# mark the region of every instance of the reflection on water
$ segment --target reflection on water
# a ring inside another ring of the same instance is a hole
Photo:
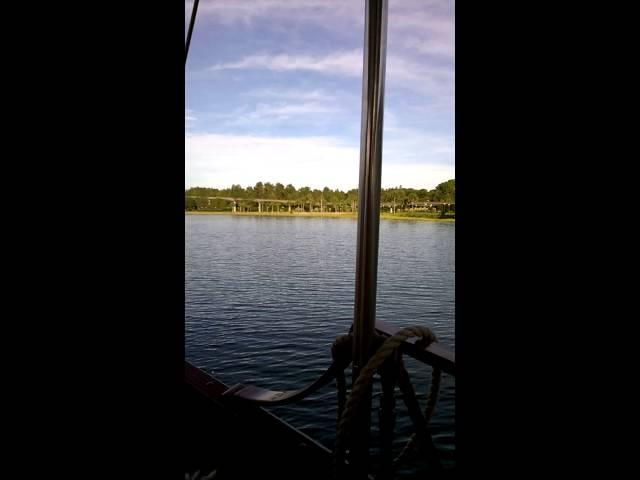
[[[186,215],[185,220],[185,309],[187,358],[228,384],[243,383],[278,389],[299,388],[316,379],[330,364],[330,346],[336,336],[346,333],[352,321],[355,271],[356,223],[355,219]],[[432,327],[442,344],[454,350],[455,225],[451,223],[382,220],[381,224],[377,304],[377,318],[399,326],[418,324]],[[336,394],[334,385],[330,385],[295,405],[272,408],[273,412],[331,448],[335,433],[336,417]],[[454,448],[454,378],[444,374],[439,402],[431,424],[439,450],[452,452]],[[408,358],[407,365],[419,398],[424,406],[430,377],[429,367]],[[396,446],[407,439],[412,430],[403,402],[397,402]],[[374,431],[377,418],[373,415]]]

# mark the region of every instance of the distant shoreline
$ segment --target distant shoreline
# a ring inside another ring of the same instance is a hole
[[[356,219],[357,215],[353,213],[315,212],[306,212],[290,213],[286,212],[280,213],[260,212],[240,212],[236,213],[223,211],[224,212],[202,211],[185,211],[185,215],[221,215],[240,216],[263,217],[309,217],[332,218],[347,218]],[[380,218],[387,220],[410,220],[421,221],[438,222],[455,223],[455,219],[447,218],[446,219],[425,217],[404,216],[401,214],[396,214],[382,213]]]

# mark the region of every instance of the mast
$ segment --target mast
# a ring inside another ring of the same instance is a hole
[[[388,5],[387,0],[366,0],[361,129],[359,189],[357,243],[353,338],[353,384],[371,356],[371,348],[375,325],[380,202],[383,117],[386,54],[387,19]],[[370,423],[370,413],[371,395],[362,406],[363,415],[356,423],[355,437],[352,445],[353,461],[356,467],[356,478],[366,478],[366,472]]]

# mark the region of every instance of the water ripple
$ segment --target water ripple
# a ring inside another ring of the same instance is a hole
[[[229,384],[243,383],[278,389],[299,388],[316,379],[330,364],[330,345],[337,335],[346,333],[352,321],[354,292],[356,221],[317,218],[205,216],[185,216],[185,333],[187,359]],[[381,221],[377,304],[378,318],[399,326],[417,324],[431,327],[443,345],[455,349],[455,225],[426,222]],[[337,412],[335,386],[331,384],[295,405],[271,408],[273,412],[331,448],[334,438]],[[443,452],[455,449],[454,403],[455,378],[444,374],[440,399],[431,424],[435,442]],[[431,369],[409,357],[406,363],[420,401],[425,404]],[[412,431],[405,407],[398,392],[395,448],[400,448]],[[377,395],[372,406],[378,408]]]

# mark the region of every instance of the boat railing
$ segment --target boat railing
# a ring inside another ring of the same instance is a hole
[[[307,397],[336,378],[339,368],[338,362],[334,361],[320,377],[312,383],[303,388],[295,390],[281,391],[266,389],[258,386],[239,384],[234,385],[221,392],[224,397],[247,401],[260,405],[273,406],[294,403]],[[406,340],[398,347],[401,353],[455,377],[455,354],[435,341],[424,349],[417,343],[419,339],[415,337]],[[400,329],[388,323],[376,320],[376,331],[382,338],[389,338]]]
[[[353,334],[343,335],[337,338],[332,347],[332,362],[325,372],[314,382],[300,389],[281,391],[267,389],[253,385],[238,384],[228,387],[219,384],[205,385],[205,389],[213,388],[208,393],[222,403],[262,406],[275,406],[289,404],[303,400],[322,387],[336,379],[338,411],[338,423],[334,456],[335,465],[338,470],[346,468],[357,461],[357,457],[350,460],[348,444],[354,441],[352,434],[363,411],[369,410],[373,377],[376,373],[381,379],[380,421],[382,472],[381,478],[392,478],[392,472],[409,453],[419,451],[436,471],[443,471],[438,451],[433,442],[428,425],[437,403],[442,372],[455,377],[455,354],[435,341],[435,337],[429,328],[419,326],[400,329],[388,323],[378,320],[375,325],[375,341],[376,351],[362,369],[347,398],[345,371],[352,363],[352,353]],[[394,459],[392,453],[392,442],[395,418],[396,386],[400,390],[415,432],[401,453]],[[424,410],[420,407],[416,394],[402,359],[403,354],[433,368],[429,393]],[[337,472],[336,478],[348,478],[349,474]]]

